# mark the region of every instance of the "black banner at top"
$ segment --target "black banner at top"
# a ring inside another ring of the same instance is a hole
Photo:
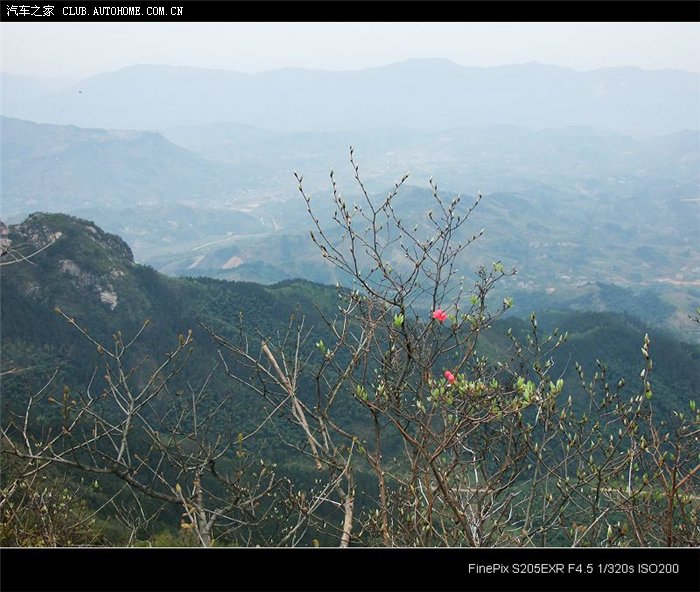
[[[204,22],[227,21],[325,21],[430,22],[453,21],[483,22],[487,21],[552,22],[562,21],[653,22],[694,21],[700,20],[700,4],[695,0],[590,0],[584,1],[518,0],[351,0],[324,1],[320,0],[193,0],[75,1],[32,0],[8,1],[1,0],[0,20],[11,22]]]

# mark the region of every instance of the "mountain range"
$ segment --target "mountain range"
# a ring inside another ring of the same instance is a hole
[[[3,115],[35,121],[96,127],[151,130],[184,125],[200,125],[226,121],[276,130],[317,131],[344,130],[367,130],[379,127],[404,127],[424,130],[502,124],[541,128],[587,125],[603,129],[661,132],[699,128],[700,90],[696,73],[670,70],[647,71],[636,68],[607,68],[586,72],[535,63],[485,68],[465,67],[443,59],[412,59],[401,63],[355,71],[326,71],[289,68],[254,74],[180,66],[136,65],[86,78],[57,91],[55,85],[8,75],[3,76]]]
[[[350,203],[359,199],[346,151],[353,136],[361,142],[356,154],[367,189],[378,198],[410,167],[413,173],[395,201],[406,221],[422,229],[433,198],[426,181],[433,174],[443,197],[461,194],[465,205],[482,189],[485,195],[465,233],[486,231],[460,261],[465,276],[497,259],[519,270],[509,294],[530,305],[600,309],[632,312],[647,321],[686,330],[688,311],[695,310],[700,293],[700,260],[693,246],[700,231],[700,132],[687,131],[642,138],[582,128],[537,131],[513,127],[460,128],[435,132],[387,129],[364,132],[273,132],[236,124],[171,128],[164,133],[90,129],[2,118],[2,217],[17,222],[33,211],[67,212],[91,219],[130,242],[137,260],[172,275],[193,275],[271,283],[300,277],[326,283],[344,282],[322,259],[308,238],[310,219],[293,177],[294,169],[304,174],[304,183],[321,218],[332,219],[328,171],[335,167],[337,184]],[[597,283],[633,289],[625,298],[597,297]]]
[[[632,312],[647,321],[685,331],[688,312],[696,309],[700,292],[700,260],[694,247],[700,228],[700,87],[696,73],[615,68],[584,72],[533,63],[492,68],[468,68],[443,60],[413,60],[349,73],[290,69],[254,74],[196,68],[138,65],[76,81],[31,79],[3,74],[0,218],[17,223],[34,211],[64,212],[92,220],[128,241],[138,261],[175,276],[199,276],[270,283],[300,278],[326,283],[343,282],[321,258],[308,239],[310,220],[293,174],[298,171],[320,217],[332,217],[328,172],[333,169],[338,188],[350,203],[361,198],[347,154],[352,144],[366,190],[379,198],[408,171],[411,175],[396,201],[406,223],[421,229],[433,196],[427,180],[432,176],[445,199],[459,194],[466,205],[480,192],[485,196],[465,232],[485,231],[459,263],[465,276],[498,259],[519,270],[507,293],[528,306],[583,308]]]

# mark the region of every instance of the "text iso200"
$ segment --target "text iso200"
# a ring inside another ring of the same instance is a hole
[[[639,565],[639,574],[679,574],[679,564],[673,563],[643,563]]]

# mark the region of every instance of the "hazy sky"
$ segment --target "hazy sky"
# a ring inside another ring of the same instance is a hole
[[[580,70],[591,70],[608,66],[635,66],[647,69],[669,68],[700,72],[700,23],[98,23],[5,23],[0,24],[2,56],[0,62],[2,70],[14,74],[79,78],[137,63],[185,65],[255,72],[289,66],[330,69],[357,69],[400,61],[413,57],[442,57],[467,66],[489,66],[534,61],[565,66]]]

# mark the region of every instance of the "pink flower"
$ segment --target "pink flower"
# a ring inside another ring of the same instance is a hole
[[[447,369],[444,373],[445,378],[449,384],[453,384],[455,380],[455,376],[448,370]]]
[[[432,317],[441,323],[445,321],[447,319],[447,315],[443,310],[439,308],[432,313]]]

